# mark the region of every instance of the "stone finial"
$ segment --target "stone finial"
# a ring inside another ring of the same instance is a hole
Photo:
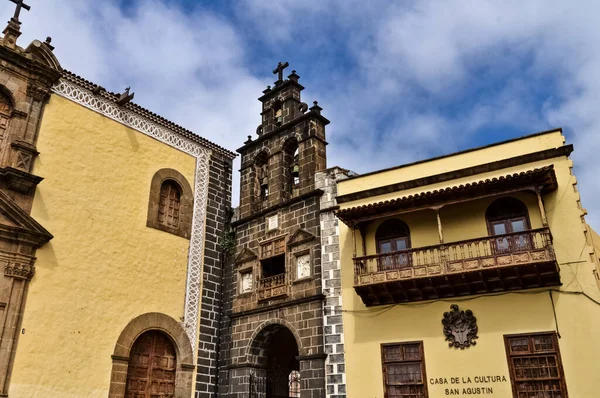
[[[292,72],[288,77],[288,79],[297,83],[300,77],[301,76],[297,75],[296,70],[292,70]]]
[[[313,103],[314,105],[310,108],[310,112],[311,111],[317,114],[321,114],[321,111],[324,109],[319,106],[317,101],[314,101]]]
[[[46,39],[47,40],[43,43],[52,51],[56,48],[52,45],[51,46],[52,39],[49,35]]]

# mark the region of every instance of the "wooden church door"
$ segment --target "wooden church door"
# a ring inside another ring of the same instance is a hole
[[[125,398],[173,398],[175,393],[176,353],[173,345],[166,335],[157,331],[150,331],[141,335],[135,342],[131,350],[128,368]]]

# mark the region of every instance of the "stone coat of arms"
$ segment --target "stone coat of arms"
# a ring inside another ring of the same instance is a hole
[[[452,303],[450,312],[445,312],[442,321],[444,334],[446,337],[445,341],[449,341],[449,346],[463,349],[476,344],[478,329],[475,318],[471,310],[464,311],[459,309],[458,305]]]

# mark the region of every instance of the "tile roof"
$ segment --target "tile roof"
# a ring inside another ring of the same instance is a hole
[[[557,183],[553,165],[543,167],[493,178],[485,179],[465,184],[434,190],[422,192],[395,199],[387,200],[369,204],[338,210],[335,214],[342,220],[349,220],[367,214],[375,214],[383,211],[401,208],[407,208],[423,204],[429,204],[433,202],[451,198],[475,192],[492,193],[495,187],[499,192],[508,185],[523,186],[528,184],[541,186],[546,191],[550,191],[556,189]]]

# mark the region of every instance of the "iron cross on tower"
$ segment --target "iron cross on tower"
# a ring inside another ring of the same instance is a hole
[[[279,62],[277,66],[273,72],[274,74],[278,74],[278,79],[275,83],[275,84],[279,84],[283,82],[283,70],[289,66],[289,63],[287,62],[283,63]],[[13,1],[15,0],[10,0]]]
[[[19,22],[19,18],[22,7],[23,8],[28,11],[30,10],[30,6],[24,3],[24,0],[8,0],[16,4],[16,8],[14,16],[12,17],[12,21]]]

